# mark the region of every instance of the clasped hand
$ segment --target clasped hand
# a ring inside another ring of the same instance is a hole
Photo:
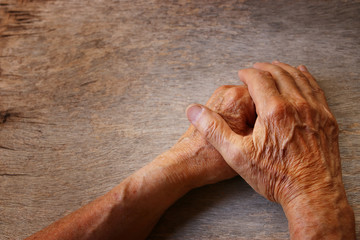
[[[338,148],[338,127],[335,119],[330,112],[323,93],[316,82],[307,71],[301,71],[283,63],[272,64],[266,63],[256,63],[252,69],[246,69],[239,71],[239,77],[247,86],[256,108],[256,116],[251,103],[243,101],[240,105],[249,105],[241,108],[252,120],[256,118],[255,122],[248,121],[246,126],[242,119],[237,119],[229,124],[220,114],[226,115],[227,111],[218,113],[210,108],[199,105],[192,105],[187,109],[188,118],[197,129],[220,153],[228,164],[239,174],[258,192],[270,200],[286,204],[300,196],[323,188],[331,192],[341,184],[341,175],[340,160]],[[239,135],[233,128],[238,126],[246,129]],[[224,93],[224,98],[228,97]]]
[[[145,239],[166,209],[191,189],[208,184],[215,183],[239,175],[244,179],[259,193],[268,199],[280,203],[289,222],[290,235],[292,239],[355,239],[355,226],[354,213],[347,200],[342,180],[338,141],[338,125],[327,104],[324,94],[315,80],[303,65],[296,68],[280,62],[273,63],[256,63],[253,68],[239,71],[240,80],[247,86],[223,86],[216,90],[205,106],[197,104],[190,105],[187,110],[187,115],[192,125],[173,147],[128,177],[106,194],[31,236],[27,239],[130,239]]]
[[[315,226],[323,225],[328,222],[338,222],[339,215],[330,212],[342,211],[346,217],[346,221],[335,228],[340,229],[350,225],[353,218],[352,211],[348,204],[342,180],[341,167],[338,142],[338,125],[329,108],[324,94],[313,77],[304,66],[295,67],[279,62],[271,63],[256,63],[253,68],[240,70],[239,78],[247,87],[234,86],[217,90],[210,100],[212,104],[218,100],[217,106],[226,103],[224,108],[213,108],[210,103],[206,106],[195,104],[188,107],[187,112],[188,119],[201,135],[205,139],[216,149],[231,168],[251,185],[253,189],[268,199],[281,204],[289,220],[290,232],[293,238],[300,237],[305,231],[307,236],[311,236],[310,230]],[[221,171],[218,167],[208,175],[216,175]],[[324,225],[321,234],[326,233]],[[313,233],[315,237],[319,237],[318,233]]]

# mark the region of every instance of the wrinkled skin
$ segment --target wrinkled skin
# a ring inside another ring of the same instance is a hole
[[[190,173],[196,177],[193,182],[196,187],[218,182],[227,179],[231,178],[237,175],[235,171],[226,163],[221,155],[196,129],[192,124],[170,151],[181,157],[182,161],[187,161],[187,164],[191,169],[196,171],[196,173],[189,171],[184,171],[184,174]],[[221,86],[215,91],[206,104],[208,108],[217,113],[225,119],[234,132],[242,136],[249,134],[255,122],[256,117],[254,105],[246,86]],[[181,176],[181,178],[187,178],[187,176]]]
[[[315,81],[311,81],[312,85],[304,89],[304,93],[280,91],[267,99],[266,107],[259,106],[257,119],[252,134],[243,139],[246,149],[238,158],[243,160],[232,165],[253,187],[257,191],[270,200],[282,203],[287,203],[300,195],[323,188],[330,192],[342,187],[340,159],[338,141],[338,124],[329,109],[322,91],[317,85]],[[245,77],[253,71],[262,78],[272,78],[272,74],[287,77],[284,70],[272,69],[268,64],[257,64],[258,70],[247,70],[241,71],[240,75]],[[305,76],[295,71],[294,76],[300,78]],[[269,70],[271,74],[259,71]]]
[[[258,117],[255,124],[253,133],[244,139],[246,146],[246,162],[239,171],[246,179],[254,179],[250,176],[257,175],[256,179],[249,181],[255,189],[270,200],[286,204],[300,195],[323,188],[329,191],[342,187],[340,159],[338,141],[338,125],[327,104],[323,92],[309,73],[302,73],[296,69],[284,64],[278,66],[265,63],[257,63],[254,70],[244,70],[239,72],[241,79],[251,78],[253,74],[263,80],[274,78],[286,78],[294,80],[287,83],[274,83],[279,85],[279,93],[275,92],[265,98],[266,104],[262,106],[263,99],[258,99]],[[269,81],[268,91],[274,90],[271,86]]]
[[[109,192],[74,212],[28,238],[29,239],[145,239],[166,209],[182,196],[193,188],[231,178],[238,173],[257,191],[264,196],[281,204],[289,221],[290,235],[292,239],[355,239],[354,214],[347,201],[341,178],[340,160],[337,140],[338,136],[338,127],[326,103],[324,95],[309,72],[300,67],[301,71],[285,64],[277,63],[272,64],[264,63],[255,65],[253,69],[246,69],[239,72],[240,79],[249,87],[227,86],[219,88],[208,101],[207,106],[193,105],[187,109],[188,118],[193,124],[174,147],[128,177]]]
[[[303,65],[298,68],[279,62],[272,63],[255,63],[254,68],[239,70],[239,77],[248,87],[251,97],[255,104],[257,116],[252,132],[244,136],[235,133],[221,116],[201,105],[193,105],[188,108],[187,114],[190,121],[222,155],[228,164],[239,174],[258,192],[265,197],[282,205],[289,220],[290,232],[292,237],[301,239],[305,237],[311,239],[354,239],[354,219],[352,210],[347,201],[342,179],[338,140],[338,125],[328,106],[323,92],[313,77]],[[342,214],[341,219],[347,219],[339,223],[340,216],[339,210]],[[322,230],[314,232],[320,225]],[[327,224],[326,222],[334,223],[335,225]],[[346,233],[342,232],[343,229],[347,229]],[[326,232],[332,233],[331,237]],[[333,227],[330,231],[329,226]]]
[[[221,181],[238,175],[224,160],[218,151],[196,130],[194,126],[191,126],[172,148],[157,157],[151,162],[128,177],[106,194],[31,236],[27,239],[132,239],[145,239],[166,209],[186,193],[196,187]],[[206,105],[215,112],[221,115],[232,126],[234,131],[241,136],[248,134],[255,121],[255,108],[246,86],[223,86],[216,90]]]
[[[27,239],[122,239],[128,240],[145,239],[166,209],[181,197],[193,188],[220,181],[236,176],[236,172],[230,168],[219,152],[191,125],[186,132],[172,148],[157,157],[151,162],[128,177],[106,194],[31,236]],[[237,134],[242,135],[248,134],[255,121],[255,107],[245,86],[223,86],[216,90],[209,100],[207,106],[227,120]]]
[[[250,85],[252,94],[256,105],[257,118],[252,133],[241,136],[231,131],[232,136],[228,139],[224,139],[224,136],[218,136],[216,131],[222,128],[217,122],[211,122],[205,130],[204,136],[209,139],[215,138],[221,144],[231,140],[231,144],[226,144],[227,150],[221,149],[230,166],[235,170],[258,192],[270,200],[278,202],[288,202],[300,194],[322,188],[330,189],[341,184],[341,175],[340,160],[338,148],[338,126],[326,103],[324,94],[314,80],[310,81],[296,69],[289,67],[294,71],[293,75],[301,82],[306,81],[310,83],[301,93],[291,74],[278,66],[259,62],[254,69],[244,69],[239,72],[240,77],[245,83]],[[287,83],[278,90],[273,76],[277,76],[291,79],[292,83]],[[266,96],[255,96],[257,86],[271,93]],[[290,87],[291,91],[286,90]]]

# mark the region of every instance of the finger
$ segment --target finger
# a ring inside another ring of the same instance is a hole
[[[300,89],[301,93],[308,101],[312,102],[316,101],[316,99],[314,95],[313,90],[307,77],[298,69],[285,63],[274,61],[273,64],[282,68],[289,73],[294,80],[296,85]]]
[[[323,91],[320,87],[315,79],[304,65],[299,65],[298,68],[307,78],[312,88],[313,93],[318,100],[320,102],[326,106],[328,106],[325,95]]]
[[[308,69],[303,65],[299,65],[298,68],[308,79],[310,84],[313,89],[315,89],[320,88],[320,87],[313,76],[309,73]]]
[[[248,91],[248,88],[244,85],[236,85],[238,86],[233,86],[222,91],[220,95],[216,96],[216,100],[215,104],[211,105],[206,104],[205,106],[211,110],[218,113],[227,123],[234,132],[241,135],[246,135],[251,132],[253,127],[255,123],[256,117],[255,106]],[[214,95],[210,97],[214,99]]]
[[[279,66],[273,65],[275,64],[265,63],[254,63],[254,68],[264,71],[266,71],[270,73],[274,79],[276,83],[276,85],[281,95],[285,96],[288,99],[303,99],[303,97],[300,91],[291,75],[285,70]]]
[[[280,98],[280,94],[276,86],[273,78],[270,73],[252,68],[247,69],[243,69],[238,72],[239,77],[241,81],[247,85],[250,95],[254,102],[256,107],[256,111],[258,115],[262,115],[264,113],[271,103]]]
[[[242,141],[243,141],[242,136],[238,135],[234,132],[231,129],[222,117],[218,114],[212,111],[206,107],[198,104],[192,104],[187,108],[186,113],[189,120],[195,127],[219,152],[224,158],[227,161],[234,162],[234,153],[238,152],[239,150],[238,146],[243,146]]]

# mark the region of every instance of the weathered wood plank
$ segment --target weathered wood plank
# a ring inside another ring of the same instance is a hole
[[[360,110],[358,104],[360,97],[360,1],[234,1],[184,1],[109,1],[28,1],[0,0],[0,239],[22,239],[109,190],[123,179],[171,146],[188,126],[184,113],[185,107],[192,102],[203,103],[218,86],[226,84],[238,84],[236,72],[239,68],[248,67],[255,61],[270,61],[276,59],[294,64],[307,64],[325,91],[331,108],[339,122],[341,132],[340,141],[344,182],[357,219],[357,236],[360,237],[359,221],[360,215]],[[256,194],[240,177],[232,180],[192,191],[168,210],[151,235],[151,239],[288,239],[287,223],[280,207]]]

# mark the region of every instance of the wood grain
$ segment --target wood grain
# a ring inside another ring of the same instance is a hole
[[[253,62],[279,60],[295,65],[306,64],[314,74],[325,92],[331,109],[339,122],[343,176],[349,200],[355,211],[357,226],[357,237],[360,237],[359,221],[360,217],[360,107],[360,1],[322,1],[318,0],[294,1],[239,1],[231,0],[167,1],[163,0],[113,1],[109,0],[97,1],[39,1],[0,0],[0,239],[22,239],[109,190],[133,172],[173,145],[188,126],[184,111],[187,105],[193,102],[203,103],[219,85],[238,84],[237,69],[251,66]],[[257,194],[240,177],[192,191],[167,211],[148,239],[288,239],[287,219],[278,205],[267,201]]]

